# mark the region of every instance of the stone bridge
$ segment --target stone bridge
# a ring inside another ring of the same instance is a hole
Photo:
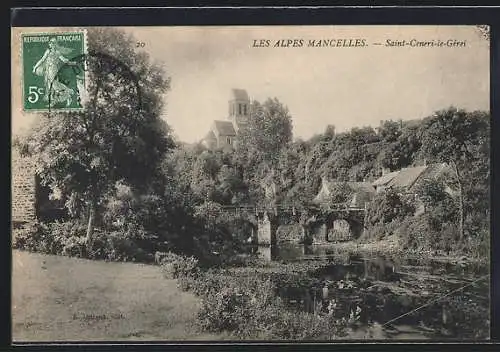
[[[317,243],[321,243],[334,241],[334,238],[329,238],[329,234],[338,227],[339,223],[344,225],[350,236],[356,238],[360,236],[364,229],[364,220],[366,209],[362,208],[351,207],[344,204],[334,204],[327,207],[312,207],[305,209],[298,209],[294,207],[287,206],[261,207],[242,206],[238,207],[232,206],[225,206],[222,208],[226,211],[246,214],[247,221],[252,224],[253,232],[252,237],[253,243],[260,245],[269,245],[277,243],[280,240],[277,235],[279,226],[288,225],[300,225],[302,232],[298,241],[306,244]],[[320,227],[323,231],[317,232]]]

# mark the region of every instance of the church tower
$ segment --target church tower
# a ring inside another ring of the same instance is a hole
[[[247,123],[250,113],[250,102],[249,97],[247,93],[244,89],[232,89],[230,98],[229,103],[229,114],[228,118],[233,124],[234,128],[236,132],[244,125]]]

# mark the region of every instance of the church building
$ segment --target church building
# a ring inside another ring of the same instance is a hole
[[[229,109],[227,118],[224,120],[215,120],[212,125],[210,130],[203,140],[202,142],[206,147],[210,149],[234,147],[237,141],[237,135],[239,130],[246,125],[250,114],[250,100],[247,92],[243,89],[232,89],[228,104]]]

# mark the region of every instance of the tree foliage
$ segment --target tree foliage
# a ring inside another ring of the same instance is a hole
[[[167,151],[175,145],[169,134],[169,128],[161,118],[163,95],[169,90],[169,81],[161,67],[151,63],[146,53],[139,53],[134,51],[132,38],[115,29],[90,29],[88,35],[89,54],[86,62],[88,73],[88,98],[83,103],[84,111],[64,112],[55,111],[42,115],[30,134],[21,142],[23,151],[36,157],[37,171],[41,177],[43,183],[57,186],[68,199],[67,205],[75,215],[84,209],[89,210],[89,243],[94,227],[94,219],[105,198],[114,192],[116,182],[123,181],[139,189],[145,189],[152,179],[157,176],[157,168]]]
[[[285,148],[291,142],[292,136],[292,121],[287,107],[286,107],[275,98],[267,100],[262,104],[257,101],[252,102],[247,126],[241,130],[238,142],[238,148],[240,152],[247,157],[249,162],[255,161],[260,162],[265,162],[273,166],[276,164],[278,156],[282,148]]]
[[[423,132],[421,136],[422,144],[422,154],[432,160],[446,162],[452,166],[456,175],[459,191],[459,226],[462,238],[466,232],[465,221],[471,212],[478,207],[485,211],[489,207],[487,202],[479,200],[473,189],[480,192],[484,195],[489,192],[489,115],[483,112],[475,112],[469,113],[464,110],[459,110],[454,107],[437,112],[433,117],[425,119]]]

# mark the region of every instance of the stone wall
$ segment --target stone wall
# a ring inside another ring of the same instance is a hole
[[[36,179],[34,170],[34,166],[31,160],[27,158],[21,157],[17,151],[13,151],[12,156],[11,171],[12,169],[12,186],[11,191],[12,199],[12,203],[11,207],[12,211],[12,222],[25,222],[34,220],[36,217]]]
[[[302,226],[298,224],[292,224],[288,225],[282,225],[278,227],[276,235],[276,242],[294,242],[298,243],[304,240],[304,232]]]

